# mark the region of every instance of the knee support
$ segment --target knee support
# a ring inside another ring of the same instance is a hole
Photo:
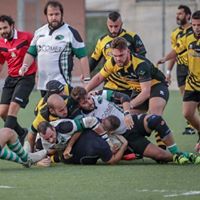
[[[153,115],[149,116],[147,120],[147,124],[148,128],[151,128],[149,129],[154,130],[158,132],[161,138],[163,138],[168,135],[171,131],[165,121],[161,116],[157,115]]]

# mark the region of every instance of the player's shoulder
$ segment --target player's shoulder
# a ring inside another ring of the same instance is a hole
[[[172,29],[172,33],[176,33],[184,30],[179,27],[176,27]]]
[[[133,37],[137,35],[137,33],[132,31],[128,31],[124,29],[123,29],[121,34],[124,35]]]
[[[189,27],[186,31],[186,33],[185,33],[187,37],[193,34],[194,33],[192,27]]]
[[[35,33],[36,34],[44,33],[45,32],[49,31],[49,29],[48,24],[46,24],[36,30]]]
[[[101,42],[108,39],[109,38],[110,38],[109,34],[102,34],[104,35],[100,36],[99,41]]]

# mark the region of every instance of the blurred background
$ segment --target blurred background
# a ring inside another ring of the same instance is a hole
[[[85,41],[88,51],[88,55],[90,55],[96,44],[98,38],[107,32],[106,21],[107,16],[110,11],[118,11],[121,13],[123,22],[123,27],[129,31],[134,31],[140,36],[144,43],[147,50],[147,57],[154,63],[165,54],[170,51],[170,34],[173,29],[176,28],[176,13],[178,5],[183,4],[187,5],[191,8],[192,12],[196,10],[200,9],[200,0],[72,0],[60,0],[64,7],[64,21],[77,29]],[[6,14],[12,16],[16,23],[17,30],[29,31],[32,32],[47,22],[42,10],[47,0],[1,0],[0,14]],[[78,67],[74,67],[74,72],[73,72],[75,79],[79,76]],[[6,76],[6,68],[5,66],[0,76],[1,80]],[[173,81],[173,85],[169,86],[173,89],[177,89],[176,81]],[[161,70],[165,71],[165,66],[160,66]],[[175,70],[173,70],[173,80],[175,80]]]

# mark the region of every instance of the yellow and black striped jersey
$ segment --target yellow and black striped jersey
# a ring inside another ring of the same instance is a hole
[[[47,121],[49,122],[54,121],[59,119],[60,118],[51,114],[47,105],[47,103],[46,103],[41,106],[41,107],[38,111],[38,112],[32,124],[31,129],[33,133],[37,133],[37,129],[40,122],[41,123],[43,121]],[[66,104],[68,110],[68,114],[67,118],[71,118],[71,119],[75,117],[80,114],[81,114],[80,110],[79,110],[76,102],[69,96],[62,96]]]
[[[40,111],[39,109],[38,112],[32,124],[31,129],[33,133],[37,133],[37,129],[39,124],[44,121],[48,121],[49,122],[54,121],[59,119],[60,118],[52,115],[50,114],[52,113],[50,113],[46,102],[45,104],[44,104],[40,107]]]
[[[45,95],[44,97],[40,99],[35,108],[34,112],[35,116],[39,113],[38,112],[47,101],[48,95]],[[72,87],[68,84],[67,83],[64,87],[64,94],[63,95],[69,96],[72,89]]]
[[[154,85],[157,83],[161,82],[165,82],[165,77],[163,73],[157,68],[147,59],[144,57],[137,54],[130,54],[131,58],[129,62],[126,66],[121,67],[116,64],[113,58],[109,59],[101,70],[100,73],[106,80],[104,87],[106,89],[110,89],[112,90],[124,92],[128,94],[130,90],[133,90],[139,93],[141,90],[140,82],[152,81],[152,85]]]
[[[185,90],[194,91],[200,91],[200,38],[197,38],[194,33],[191,27],[190,29],[188,29],[184,37],[180,39],[174,49],[175,50],[177,54],[183,52],[187,51],[188,57],[188,62],[189,74],[186,80],[186,83]]]
[[[185,29],[184,29],[181,27],[177,27],[171,34],[171,45],[172,49],[174,49],[180,38],[185,37],[183,36],[187,33],[186,32],[191,26],[189,27]],[[181,53],[177,55],[177,65],[182,65],[183,63],[186,67],[188,64],[188,60],[187,51],[183,52],[181,52]]]
[[[107,35],[102,36],[97,42],[95,49],[91,56],[90,61],[90,69],[91,71],[96,67],[98,63],[102,58],[106,61],[107,60],[112,57],[111,48],[111,43],[115,37],[111,37],[109,34],[105,34]],[[137,53],[142,55],[145,56],[146,52],[145,46],[139,36],[134,32],[127,32],[126,30],[122,29],[122,31],[119,35],[119,37],[122,37],[126,39],[128,43],[128,46],[131,52],[133,53]]]

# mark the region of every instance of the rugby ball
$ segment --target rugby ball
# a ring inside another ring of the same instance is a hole
[[[121,147],[122,145],[122,143],[117,136],[113,134],[114,135],[110,135],[108,138],[108,143],[113,153],[117,152]]]

